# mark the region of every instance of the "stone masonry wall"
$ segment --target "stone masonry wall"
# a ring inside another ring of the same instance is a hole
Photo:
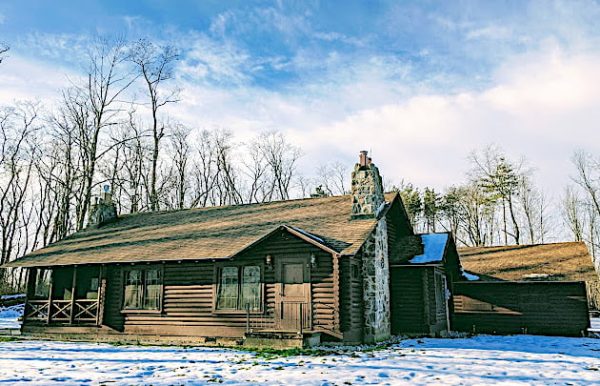
[[[389,277],[387,226],[386,219],[383,218],[379,220],[376,228],[366,241],[362,248],[363,272],[363,289],[364,309],[365,315],[364,338],[365,342],[370,343],[385,340],[391,336],[390,307]]]
[[[351,186],[352,196],[352,217],[372,217],[376,216],[377,212],[384,200],[381,177],[377,167],[373,164],[364,165],[356,164],[352,176]]]

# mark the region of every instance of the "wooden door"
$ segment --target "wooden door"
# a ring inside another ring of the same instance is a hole
[[[297,331],[310,329],[310,284],[309,271],[307,267],[307,260],[303,258],[282,258],[278,265],[277,280],[279,284],[276,298],[277,306],[276,324],[279,330],[286,331]]]

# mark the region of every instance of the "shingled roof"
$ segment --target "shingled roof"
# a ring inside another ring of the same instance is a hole
[[[550,280],[573,281],[598,281],[598,275],[595,270],[591,257],[586,246],[583,242],[567,242],[547,244],[510,246],[463,248],[458,250],[463,268],[467,271],[480,275],[488,276],[484,279],[515,280]]]
[[[217,259],[230,258],[282,226],[298,234],[304,235],[319,244],[342,255],[352,255],[356,253],[375,226],[376,219],[350,219],[351,207],[351,195],[282,201],[260,204],[213,207],[172,211],[151,212],[125,215],[121,216],[116,222],[78,232],[47,247],[38,250],[5,265],[5,267],[36,267],[78,264]],[[392,202],[396,193],[386,194],[386,202]]]

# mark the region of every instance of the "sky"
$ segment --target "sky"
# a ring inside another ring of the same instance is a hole
[[[243,141],[265,130],[279,130],[304,150],[300,168],[309,175],[326,162],[339,161],[352,166],[360,150],[368,150],[387,181],[404,181],[441,190],[464,181],[470,152],[494,143],[514,159],[525,156],[539,183],[550,196],[558,197],[574,172],[570,162],[573,151],[579,148],[600,155],[600,3],[596,1],[251,1],[214,1],[168,0],[128,1],[4,0],[0,3],[0,40],[11,44],[10,56],[0,66],[0,104],[22,99],[55,100],[71,78],[81,75],[86,46],[95,36],[118,35],[132,40],[142,38],[176,45],[182,54],[176,70],[176,81],[182,90],[180,103],[170,106],[169,115],[195,128],[227,128]]]

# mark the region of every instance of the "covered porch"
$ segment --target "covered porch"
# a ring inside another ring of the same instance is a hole
[[[47,268],[30,268],[28,277],[27,294],[27,301],[24,316],[24,324],[44,324],[101,326],[103,316],[102,307],[106,282],[103,276],[103,266],[87,265],[89,266],[67,266]]]

